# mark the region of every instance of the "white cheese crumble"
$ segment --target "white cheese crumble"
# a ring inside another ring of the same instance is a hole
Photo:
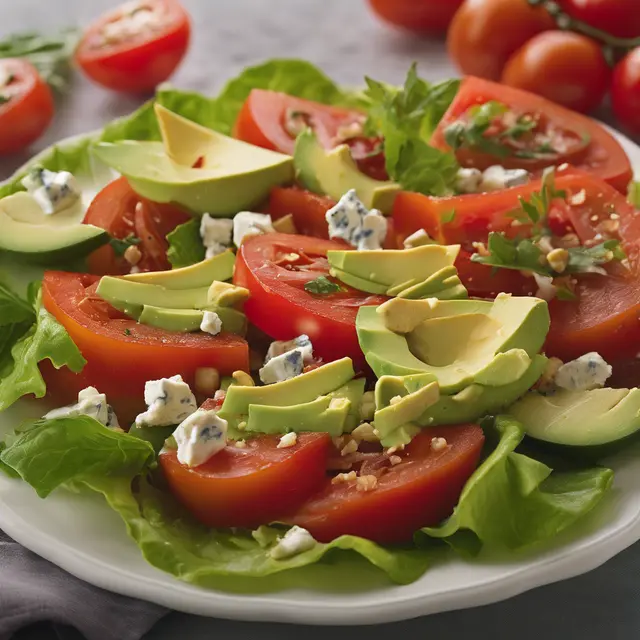
[[[69,171],[53,172],[41,167],[34,167],[22,180],[22,184],[38,203],[45,214],[51,215],[67,208],[79,200],[82,194],[75,178]]]
[[[433,242],[432,240],[425,230],[422,228],[405,238],[403,245],[404,249],[410,249],[427,244]]]
[[[284,381],[295,377],[301,374],[304,368],[304,353],[302,348],[296,348],[277,356],[272,357],[259,371],[260,380],[265,384],[271,384]]]
[[[88,387],[78,392],[78,402],[73,405],[62,407],[50,411],[43,417],[46,419],[51,419],[84,415],[91,417],[102,423],[105,427],[118,429],[119,425],[117,417],[108,402],[105,394],[101,394],[95,387]]]
[[[590,352],[572,361],[566,363],[559,367],[554,380],[556,386],[564,389],[573,390],[588,390],[603,387],[606,381],[612,374],[612,367],[596,352]]]
[[[285,534],[271,550],[269,555],[276,560],[285,559],[297,555],[313,548],[317,543],[311,534],[305,529],[296,525],[289,529]]]
[[[301,349],[303,356],[303,360],[305,364],[310,364],[313,360],[313,347],[309,336],[305,334],[302,334],[292,340],[284,341],[273,341],[270,345],[265,358],[264,364],[266,365],[273,358],[295,349]]]
[[[282,436],[277,446],[278,449],[294,447],[296,445],[298,436],[296,432],[291,432]]]
[[[270,215],[245,211],[237,213],[233,220],[233,242],[238,248],[246,238],[256,235],[271,233],[275,231],[272,225],[272,220]]]
[[[226,447],[228,422],[217,415],[217,411],[211,410],[198,409],[179,424],[173,434],[177,444],[177,457],[179,462],[190,467],[201,465]]]
[[[220,333],[222,329],[222,322],[219,316],[216,312],[208,311],[204,311],[202,320],[200,326],[201,331],[208,333],[212,335],[216,335]]]
[[[459,192],[464,193],[476,193],[479,191],[482,180],[482,172],[475,168],[460,168],[457,173],[456,180],[456,187]]]
[[[214,218],[206,213],[202,216],[199,230],[206,252],[205,257],[209,259],[224,252],[230,246],[232,241],[233,221],[229,219],[219,218]]]
[[[373,250],[380,249],[387,232],[387,220],[376,208],[369,211],[357,197],[355,189],[351,189],[344,194],[336,205],[327,211],[325,215],[329,228],[329,238],[341,238],[359,250]]]
[[[147,411],[137,416],[135,422],[139,426],[166,426],[179,424],[197,410],[196,400],[188,384],[185,383],[180,375],[176,375],[169,378],[163,378],[159,380],[147,381],[145,385],[144,400],[148,407]]]
[[[482,175],[482,180],[480,186],[480,191],[491,191],[520,186],[528,183],[530,177],[528,172],[523,169],[506,169],[500,165],[493,165],[485,170]]]

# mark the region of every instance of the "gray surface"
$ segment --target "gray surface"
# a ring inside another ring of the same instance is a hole
[[[359,83],[365,73],[383,80],[399,82],[411,61],[419,60],[421,74],[434,80],[454,74],[441,42],[418,40],[381,27],[366,11],[364,0],[183,0],[194,19],[195,35],[192,50],[183,66],[172,80],[177,86],[211,92],[246,65],[270,57],[296,56],[311,60],[340,82]],[[543,638],[626,639],[640,636],[637,577],[640,573],[640,546],[636,545],[589,575],[530,592],[506,602],[473,610],[444,614],[405,623],[380,626],[374,629],[308,628],[268,624],[234,623],[172,613],[145,637],[151,640],[187,637],[193,640],[245,637],[292,639],[303,636],[311,640],[331,637],[336,640],[373,635],[379,637],[397,636],[429,638],[465,637],[530,640]],[[34,151],[68,135],[96,129],[108,120],[133,110],[141,101],[106,92],[79,77],[58,112],[53,126]],[[20,29],[44,29],[76,23],[85,23],[103,9],[117,4],[103,0],[0,0],[0,35]],[[0,161],[0,178],[20,164],[26,157]]]

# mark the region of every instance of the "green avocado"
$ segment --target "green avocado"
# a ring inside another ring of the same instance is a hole
[[[366,378],[358,378],[349,381],[344,385],[326,395],[331,398],[343,398],[349,401],[350,406],[346,422],[344,426],[344,431],[349,433],[355,429],[361,422],[360,411],[360,407],[366,384]]]
[[[176,309],[144,305],[140,314],[137,318],[138,322],[170,331],[184,332],[199,331],[204,312],[200,310],[190,309]],[[222,323],[222,330],[242,336],[246,336],[247,326],[247,319],[244,313],[233,308],[221,307],[209,307],[207,310],[217,313]]]
[[[356,326],[359,342],[369,364],[378,377],[386,375],[404,376],[419,373],[429,373],[439,382],[441,394],[451,395],[475,383],[485,386],[499,387],[519,379],[529,370],[532,359],[543,345],[549,326],[549,315],[546,302],[532,297],[515,297],[501,293],[493,302],[478,300],[453,300],[449,301],[393,299],[378,307],[361,307],[357,315]]]
[[[46,264],[73,260],[87,255],[97,248],[109,242],[110,237],[105,230],[82,222],[85,212],[85,207],[81,201],[60,212],[50,215],[45,214],[39,204],[29,193],[21,191],[0,200],[0,250],[11,252],[31,262]]]
[[[343,144],[326,151],[318,141],[314,132],[309,128],[297,136],[294,153],[294,162],[298,180],[308,189],[316,193],[328,195],[335,200],[339,200],[345,192],[353,188],[361,202],[369,209],[377,209],[388,216],[391,212],[394,200],[400,189],[399,184],[389,181],[378,181],[360,172],[352,156],[348,145]]]
[[[457,276],[457,271],[453,265],[461,246],[424,245],[413,249],[397,250],[343,251],[329,251],[327,255],[331,275],[353,287],[370,293],[410,298],[438,297],[444,299],[467,298],[467,292]]]
[[[124,280],[145,284],[153,284],[162,286],[167,289],[190,289],[210,286],[213,281],[223,281],[230,280],[233,274],[235,259],[235,254],[230,250],[196,264],[181,268],[166,271],[137,273],[124,276]]]

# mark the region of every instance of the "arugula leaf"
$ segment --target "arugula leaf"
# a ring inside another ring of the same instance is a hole
[[[445,141],[455,151],[463,146],[474,149],[502,158],[510,154],[509,149],[495,137],[488,137],[484,135],[495,119],[508,111],[508,107],[496,101],[489,101],[483,104],[471,107],[468,111],[468,121],[458,120],[447,126],[444,132]]]
[[[132,246],[138,245],[140,242],[140,238],[137,237],[132,233],[122,239],[114,238],[112,237],[109,242],[114,251],[115,255],[122,257],[125,253],[128,248]]]
[[[320,276],[315,279],[305,283],[304,288],[306,291],[315,295],[329,295],[337,292],[341,290],[341,286],[331,281],[325,276]]]
[[[195,218],[177,226],[172,232],[167,235],[167,239],[169,246],[167,253],[167,257],[173,268],[179,268],[188,266],[198,263],[205,259],[205,248],[200,233],[200,220]]]

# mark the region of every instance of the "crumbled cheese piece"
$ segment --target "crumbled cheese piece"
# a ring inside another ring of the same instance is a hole
[[[367,392],[363,393],[359,406],[359,412],[361,420],[366,421],[372,420],[374,416],[376,408],[375,399],[375,394],[372,390]]]
[[[309,336],[305,334],[302,334],[292,340],[284,341],[275,341],[271,343],[267,352],[264,363],[265,365],[272,359],[294,349],[300,349],[303,354],[303,360],[306,365],[313,361],[313,347]]]
[[[557,287],[553,283],[553,278],[539,274],[534,271],[533,276],[539,289],[536,292],[536,296],[548,302],[555,298],[557,291]]]
[[[22,180],[22,184],[38,203],[45,214],[52,215],[68,207],[78,201],[82,195],[74,176],[67,171],[53,172],[41,167],[35,167]]]
[[[103,40],[105,44],[115,44],[140,37],[140,34],[158,32],[167,24],[167,16],[157,10],[153,10],[139,2],[130,2],[131,8],[127,11],[123,11],[122,15],[119,19],[108,22],[102,27],[101,34]]]
[[[520,186],[528,183],[530,178],[529,173],[523,169],[506,169],[500,165],[493,165],[485,170],[482,175],[482,180],[480,186],[480,191],[492,191]]]
[[[265,384],[271,384],[287,380],[302,374],[304,367],[304,351],[300,348],[296,348],[277,356],[271,358],[259,371],[260,380]]]
[[[559,367],[554,380],[556,386],[562,388],[570,390],[586,390],[603,387],[606,381],[612,374],[612,367],[596,352],[591,352],[582,356]]]
[[[295,446],[297,442],[297,432],[291,432],[282,436],[277,446],[280,449],[285,448],[289,448]]]
[[[325,217],[329,227],[329,238],[341,238],[360,250],[369,250],[380,249],[387,232],[387,220],[376,208],[369,211],[357,197],[355,190],[351,189],[341,197],[338,203],[326,212]]]
[[[199,231],[206,250],[205,258],[211,258],[224,252],[231,244],[234,224],[232,220],[221,218],[214,218],[206,213],[202,216]]]
[[[439,452],[447,448],[448,444],[446,439],[442,437],[434,437],[431,441],[431,449],[436,452]]]
[[[339,484],[351,482],[356,481],[357,475],[355,471],[351,471],[347,473],[340,473],[333,477],[331,481],[332,484]]]
[[[208,460],[214,455],[225,448],[227,443],[227,434],[228,422],[217,415],[217,411],[211,410],[198,409],[181,422],[173,433],[175,439],[178,446],[177,451],[177,457],[179,462],[190,467],[194,467],[202,464]]]
[[[391,466],[395,466],[401,463],[402,462],[402,458],[401,457],[396,455],[392,455],[389,459]]]
[[[215,336],[221,332],[222,328],[222,322],[219,316],[216,312],[208,311],[204,311],[202,320],[200,326],[201,331],[208,333]]]
[[[137,265],[140,261],[142,257],[142,254],[139,248],[135,245],[130,245],[125,251],[123,256],[127,263],[133,266]]]
[[[285,534],[271,550],[270,553],[271,558],[278,560],[288,558],[309,550],[313,548],[317,543],[311,534],[305,529],[296,525],[289,529]]]
[[[244,211],[237,213],[233,220],[233,242],[238,248],[246,238],[256,235],[274,232],[271,215]]]
[[[43,418],[50,419],[75,416],[84,415],[94,418],[108,428],[119,428],[118,420],[112,408],[108,403],[105,394],[101,394],[95,387],[87,387],[79,392],[78,397],[78,402],[73,405],[62,407],[49,411]]]
[[[247,448],[246,447],[247,445],[245,440],[239,440],[235,442],[235,447],[241,449]]]
[[[409,236],[404,240],[403,245],[404,249],[409,249],[428,244],[432,243],[433,241],[425,230],[426,229],[421,228]]]
[[[482,172],[475,168],[460,168],[457,173],[456,180],[456,189],[462,193],[476,193],[479,191],[483,176]]]
[[[374,475],[365,475],[357,478],[356,483],[356,487],[358,491],[366,492],[374,490],[377,487],[378,481],[377,477]]]
[[[148,407],[147,411],[137,416],[135,421],[137,426],[167,426],[180,423],[197,410],[195,397],[180,375],[176,375],[169,378],[163,378],[159,380],[147,381],[145,385],[144,400]]]

